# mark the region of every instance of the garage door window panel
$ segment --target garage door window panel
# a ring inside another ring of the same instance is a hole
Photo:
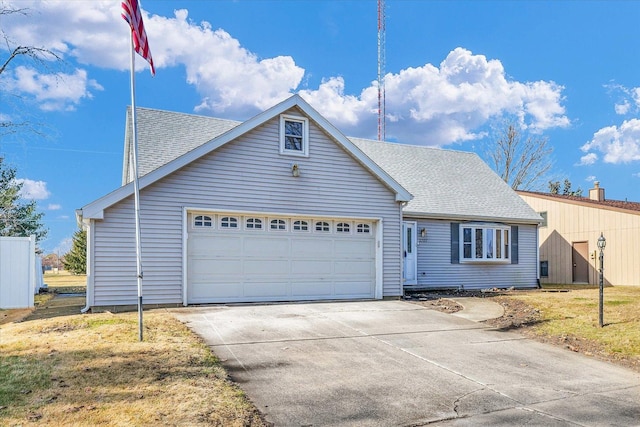
[[[287,229],[287,223],[285,220],[281,219],[272,219],[270,222],[270,230],[275,231],[286,231]]]
[[[245,229],[250,230],[262,230],[263,228],[263,220],[259,218],[247,218],[245,222]]]
[[[319,221],[315,222],[315,228],[314,228],[316,232],[325,232],[327,233],[331,231],[330,223],[325,221]]]
[[[362,223],[358,223],[356,227],[356,232],[362,234],[368,234],[372,231],[370,231],[371,228],[369,224]]]
[[[194,221],[193,226],[198,228],[203,227],[213,227],[213,221],[211,216],[203,215],[198,215],[194,216]]]
[[[229,216],[225,216],[220,218],[220,228],[225,229],[238,229],[238,225],[239,223],[238,218]]]
[[[302,220],[297,220],[293,222],[293,231],[306,232],[310,231],[309,225],[308,221]]]
[[[350,233],[351,226],[350,223],[345,222],[341,222],[336,224],[336,232],[339,233]]]

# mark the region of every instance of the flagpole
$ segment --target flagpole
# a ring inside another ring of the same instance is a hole
[[[140,214],[140,201],[138,175],[137,163],[138,159],[137,152],[138,145],[137,136],[136,108],[135,97],[135,53],[133,39],[133,33],[131,33],[130,40],[130,67],[132,122],[132,148],[131,159],[133,170],[134,198],[135,222],[136,260],[137,283],[138,297],[138,305],[139,341],[143,341],[143,304],[142,281],[143,279],[141,249]]]

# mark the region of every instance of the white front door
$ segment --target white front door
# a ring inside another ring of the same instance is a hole
[[[417,222],[403,222],[403,273],[404,285],[413,285],[417,284]]]

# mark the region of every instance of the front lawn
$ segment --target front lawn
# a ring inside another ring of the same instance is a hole
[[[137,313],[71,315],[0,325],[0,425],[189,425],[260,426],[264,425],[258,413],[239,388],[226,379],[226,374],[216,358],[202,341],[166,311],[159,309],[144,312],[145,342],[138,342]]]
[[[562,288],[554,287],[538,291],[512,292],[497,298],[509,313],[510,301],[517,300],[538,311],[538,320],[527,325],[523,330],[527,334],[540,340],[563,345],[572,351],[579,351],[588,355],[613,361],[640,371],[640,287],[618,286],[605,288],[603,317],[605,326],[601,329],[598,325],[599,304],[598,299],[599,291],[597,287],[588,287],[574,288],[567,286]],[[515,318],[518,314],[510,313]]]

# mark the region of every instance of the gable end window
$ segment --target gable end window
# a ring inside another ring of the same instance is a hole
[[[308,157],[308,136],[308,119],[302,117],[282,115],[280,117],[280,154]]]
[[[212,217],[205,215],[198,215],[194,217],[194,227],[212,227],[213,225]]]
[[[510,245],[510,231],[511,227],[499,225],[485,224],[480,225],[466,224],[460,224],[459,243],[460,252],[459,257],[460,262],[509,263],[511,250]]]

